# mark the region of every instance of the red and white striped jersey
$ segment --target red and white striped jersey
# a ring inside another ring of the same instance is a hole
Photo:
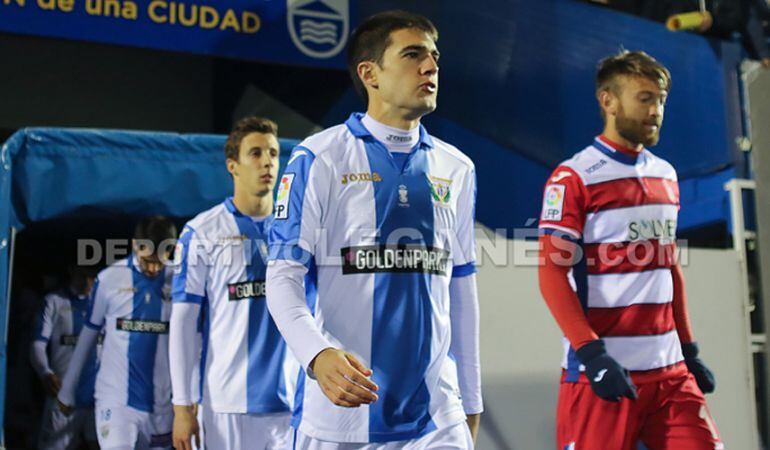
[[[640,376],[647,375],[657,379],[675,375],[681,370],[682,355],[672,307],[673,289],[671,269],[675,263],[674,258],[679,195],[676,171],[670,164],[645,149],[636,157],[616,150],[599,136],[594,143],[557,167],[546,184],[539,228],[542,233],[554,233],[576,241],[582,253],[572,267],[570,280],[580,300],[591,327],[605,342],[608,353],[624,367]],[[567,381],[576,381],[582,368],[569,342],[564,338],[565,355],[562,365],[567,371]]]

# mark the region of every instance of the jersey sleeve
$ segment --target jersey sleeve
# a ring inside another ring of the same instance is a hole
[[[104,294],[104,290],[100,288],[100,280],[98,276],[94,283],[89,300],[89,309],[87,319],[84,324],[87,327],[99,331],[103,327],[108,305],[108,299]]]
[[[36,325],[35,340],[39,341],[48,342],[52,335],[57,313],[56,302],[52,295],[49,295],[45,297],[43,310],[41,312]]]
[[[177,303],[189,303],[202,304],[206,295],[206,283],[210,266],[208,255],[209,251],[208,243],[196,233],[194,229],[188,224],[184,229],[178,241],[175,253],[176,263],[172,284],[172,302]]]
[[[554,234],[567,235],[575,239],[581,239],[585,222],[588,197],[588,193],[582,180],[572,168],[562,165],[555,169],[545,186],[539,226],[541,234]]]
[[[466,176],[458,194],[458,207],[455,234],[456,232],[457,240],[453,257],[453,266],[452,277],[462,277],[470,275],[476,272],[475,263],[476,258],[475,249],[475,231],[476,177],[475,170],[471,170]]]
[[[319,239],[318,231],[322,229],[324,207],[327,202],[330,182],[328,173],[309,148],[298,146],[293,150],[286,168],[280,180],[276,200],[273,225],[269,234],[270,260],[287,260],[299,262],[307,266],[313,256],[316,256],[316,245]]]

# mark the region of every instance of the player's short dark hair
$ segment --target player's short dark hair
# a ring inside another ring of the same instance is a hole
[[[620,76],[642,77],[653,81],[659,84],[662,89],[670,91],[672,81],[670,71],[655,59],[643,51],[631,51],[623,50],[617,54],[607,57],[599,62],[596,78],[596,87],[597,93],[611,89],[614,93],[619,94],[616,79]]]
[[[151,244],[154,252],[161,248],[161,243],[170,239],[175,239],[177,236],[177,230],[175,224],[168,218],[164,216],[158,215],[141,219],[136,225],[134,233],[134,240],[140,243]]]
[[[273,121],[267,118],[254,116],[250,116],[241,119],[234,124],[232,129],[227,138],[225,145],[225,155],[226,159],[239,160],[239,151],[242,140],[248,135],[252,133],[256,133],[271,134],[278,137],[278,125]]]
[[[392,43],[390,36],[392,32],[404,29],[418,29],[428,34],[434,42],[438,42],[438,31],[430,20],[423,16],[401,10],[391,10],[378,13],[367,18],[353,31],[348,48],[347,61],[349,73],[351,77],[356,91],[364,100],[368,101],[366,90],[357,73],[357,67],[361,62],[370,61],[381,65],[384,52]]]

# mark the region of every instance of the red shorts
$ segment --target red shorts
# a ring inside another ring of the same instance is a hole
[[[637,450],[637,442],[643,442],[649,450],[724,450],[718,431],[707,407],[705,399],[693,376],[689,373],[683,376],[637,385],[638,400],[624,399],[616,403],[603,400],[594,393],[586,376],[582,373],[577,383],[561,382],[557,410],[557,450]]]

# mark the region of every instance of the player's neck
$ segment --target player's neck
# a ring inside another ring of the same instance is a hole
[[[377,102],[370,102],[367,113],[371,118],[384,125],[397,129],[405,131],[409,131],[419,126],[420,122],[420,117],[415,118],[407,111]]]
[[[273,213],[273,199],[271,194],[261,196],[241,191],[236,188],[233,198],[233,203],[238,211],[245,215],[253,217],[262,217],[267,216]]]
[[[376,120],[367,114],[360,121],[372,135],[380,142],[387,147],[389,151],[400,153],[409,153],[419,141],[420,133],[419,127],[415,127],[410,130],[403,130],[393,127],[388,126]]]
[[[642,144],[629,141],[619,134],[616,129],[608,124],[600,137],[614,149],[622,153],[633,156],[637,156],[644,148]]]

